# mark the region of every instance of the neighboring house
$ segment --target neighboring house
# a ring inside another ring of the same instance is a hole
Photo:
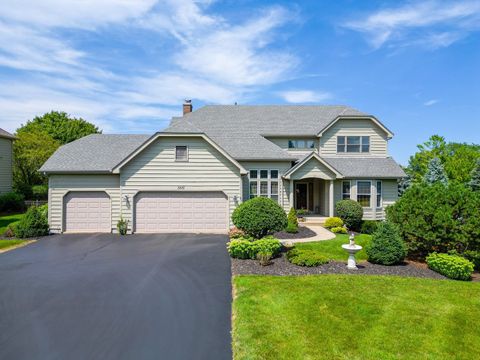
[[[13,175],[12,177],[13,167],[13,140],[16,138],[11,134],[4,130],[0,128],[0,194],[6,193],[12,191]]]
[[[111,232],[121,217],[129,222],[129,230],[135,232],[226,232],[231,225],[230,214],[240,202],[256,196],[269,197],[276,201],[287,211],[292,207],[309,210],[323,216],[334,216],[335,203],[342,199],[355,199],[364,207],[365,219],[385,219],[385,207],[397,200],[397,181],[405,175],[401,168],[388,154],[387,145],[393,134],[375,117],[344,106],[206,106],[192,113],[191,103],[185,103],[184,116],[173,118],[168,128],[151,136],[94,134],[63,146],[40,169],[49,176],[49,218],[52,231]]]

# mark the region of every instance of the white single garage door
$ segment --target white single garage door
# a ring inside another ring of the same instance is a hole
[[[143,192],[136,195],[135,208],[135,222],[136,220],[135,232],[140,233],[165,233],[188,232],[213,233],[225,233],[228,229],[228,203],[226,195],[221,192]]]
[[[111,208],[109,196],[104,192],[97,191],[99,192],[70,192],[65,198],[65,231],[70,232],[111,232]]]

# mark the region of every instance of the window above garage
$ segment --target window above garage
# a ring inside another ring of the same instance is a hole
[[[187,162],[188,160],[188,147],[186,146],[176,146],[175,151],[175,161],[182,162]]]

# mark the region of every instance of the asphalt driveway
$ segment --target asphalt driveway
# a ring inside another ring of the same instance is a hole
[[[133,235],[125,237],[107,234],[79,235],[59,235],[48,237],[26,247],[0,254],[0,359],[231,359],[230,343],[231,287],[230,261],[225,250],[226,235]]]

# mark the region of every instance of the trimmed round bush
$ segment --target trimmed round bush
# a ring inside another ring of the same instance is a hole
[[[289,262],[296,265],[300,266],[313,267],[325,264],[329,262],[329,259],[319,252],[315,250],[307,249],[298,249],[294,248],[294,249],[288,251],[286,256]]]
[[[474,264],[468,260],[460,256],[444,254],[433,253],[426,257],[426,260],[429,268],[451,279],[467,281],[470,280],[474,269]]]
[[[254,238],[259,239],[285,229],[287,225],[287,216],[284,210],[276,202],[271,199],[262,197],[256,197],[241,204],[235,209],[232,215],[232,220],[235,226]]]
[[[30,238],[40,236],[44,236],[49,234],[49,227],[48,220],[44,213],[37,207],[33,206],[28,209],[26,213],[19,222],[15,225],[14,230],[16,237],[21,238]]]
[[[370,220],[364,220],[361,227],[361,233],[364,234],[373,234],[377,229],[379,223],[378,221]]]
[[[363,214],[363,209],[361,205],[357,202],[353,200],[348,199],[339,201],[336,205],[336,211],[337,215],[341,218],[349,230],[359,230],[362,222]]]
[[[369,262],[384,265],[392,265],[400,263],[403,261],[406,255],[406,247],[398,232],[396,226],[387,222],[379,224],[377,229],[373,234],[371,243],[366,247],[366,251]]]
[[[342,219],[338,217],[330,217],[325,220],[325,226],[328,230],[329,229],[340,227],[343,227],[344,223]]]
[[[348,232],[346,228],[342,226],[343,227],[334,227],[330,229],[330,231],[336,234],[347,234]]]
[[[247,239],[237,239],[230,241],[227,245],[227,250],[232,258],[245,259],[257,259],[258,252],[270,252],[272,257],[278,256],[282,249],[282,245],[278,239],[271,237],[265,237],[267,238],[252,241]]]

